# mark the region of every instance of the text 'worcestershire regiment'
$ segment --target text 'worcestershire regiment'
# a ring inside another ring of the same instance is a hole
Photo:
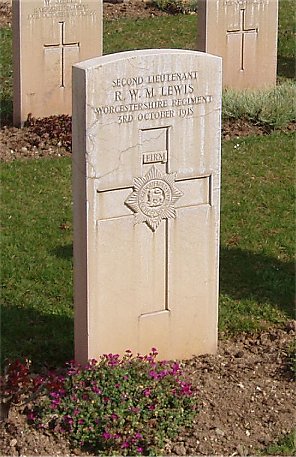
[[[198,71],[189,71],[187,72],[165,73],[146,76],[126,77],[119,78],[112,81],[112,94],[113,104],[103,105],[95,108],[95,112],[100,119],[104,116],[116,115],[118,124],[129,123],[135,120],[142,121],[179,117],[183,118],[190,117],[194,115],[195,106],[212,102],[213,98],[211,94],[201,95],[196,93],[196,88],[198,77]]]

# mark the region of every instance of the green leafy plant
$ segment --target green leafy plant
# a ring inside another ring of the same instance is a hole
[[[32,379],[30,375],[30,366],[31,362],[27,359],[25,359],[24,362],[17,360],[8,362],[5,368],[3,376],[0,377],[0,392],[1,396],[0,405],[0,419],[7,419],[11,405],[16,404],[19,402],[22,394],[27,391],[32,382]]]
[[[289,347],[288,346],[287,357],[287,361],[288,367],[293,374],[296,375],[296,342],[295,339]]]
[[[147,356],[134,356],[128,350],[122,358],[117,354],[110,354],[102,356],[99,361],[91,360],[84,368],[73,363],[69,365],[66,376],[53,374],[42,380],[43,392],[37,405],[28,412],[28,420],[40,429],[48,429],[58,433],[67,434],[74,444],[108,455],[119,455],[159,454],[163,448],[165,439],[175,436],[179,428],[190,424],[196,413],[196,394],[192,389],[190,384],[185,381],[179,364],[175,362],[156,362],[157,350],[153,348]]]
[[[154,5],[160,10],[168,12],[172,14],[188,14],[195,13],[197,10],[197,0],[153,0],[152,3]]]
[[[293,430],[292,432],[285,436],[281,436],[281,437],[278,442],[272,444],[264,451],[264,455],[273,456],[280,456],[278,455],[285,456],[294,456],[296,452],[296,430]]]
[[[225,90],[223,94],[223,119],[236,118],[245,118],[256,123],[268,125],[273,129],[280,129],[289,123],[296,121],[296,106],[294,102],[296,93],[296,85],[292,82],[286,82],[271,89],[259,90],[251,90],[237,91],[230,89]]]

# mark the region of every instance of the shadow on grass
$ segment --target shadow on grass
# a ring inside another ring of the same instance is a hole
[[[52,254],[59,258],[66,259],[71,259],[73,256],[73,246],[72,244],[68,244],[68,245],[59,246],[55,248],[55,249],[51,251]]]
[[[32,308],[26,309],[19,306],[13,306],[2,306],[1,311],[1,362],[2,368],[6,358],[14,360],[18,358],[27,357],[32,361],[32,365],[34,369],[39,370],[44,367],[49,368],[54,368],[60,366],[64,366],[65,362],[74,358],[74,326],[73,319],[63,315],[43,314]]]
[[[294,290],[294,266],[293,262],[284,263],[274,258],[244,250],[237,248],[231,248],[221,247],[220,258],[220,292],[227,295],[235,300],[249,299],[255,301],[259,304],[265,303],[269,303],[282,311],[290,318],[294,318],[294,308],[293,304]],[[67,245],[57,247],[53,252],[57,257],[69,259],[73,257],[73,247],[71,243]]]
[[[6,358],[12,359],[27,357],[32,360],[33,368],[39,371],[42,367],[51,368],[62,366],[74,357],[73,319],[63,315],[43,314],[34,309],[26,309],[19,306],[3,306],[1,312],[2,322],[1,335],[2,343],[1,364],[3,364]],[[235,248],[228,248],[222,247],[220,261],[220,292],[227,295],[234,300],[250,299],[260,304],[268,303],[284,312],[290,318],[294,318],[293,298],[294,294],[294,266],[292,262],[285,263],[273,258]],[[56,256],[63,258],[72,258],[72,244],[57,247],[54,252]]]
[[[0,100],[0,127],[7,126],[12,126],[13,122],[13,104],[12,99],[2,98]]]
[[[244,250],[237,248],[231,248],[221,247],[220,258],[220,293],[227,295],[235,300],[249,299],[255,301],[259,304],[268,303],[285,313],[288,318],[294,319],[294,308],[293,304],[294,296],[294,266],[293,262],[289,262],[285,263],[274,258]]]
[[[296,68],[295,59],[292,57],[284,57],[278,56],[277,67],[277,76],[289,78],[293,78],[292,79],[296,77],[296,72],[295,74]]]

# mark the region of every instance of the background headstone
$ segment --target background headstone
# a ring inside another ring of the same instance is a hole
[[[254,89],[274,86],[276,82],[277,58],[278,0],[198,0],[198,41],[197,50],[221,56],[223,60],[223,87],[238,89]]]
[[[82,362],[105,353],[122,353],[127,349],[144,354],[153,347],[157,347],[162,358],[188,358],[195,354],[215,352],[217,344],[218,265],[219,237],[221,74],[221,58],[193,51],[173,50],[147,50],[119,53],[80,63],[73,67],[73,158],[75,346],[76,359]]]
[[[72,92],[72,65],[80,61],[102,55],[102,0],[13,0],[13,81],[14,86],[13,113],[15,125],[22,125],[30,112],[33,117],[43,117],[62,114],[71,114]]]

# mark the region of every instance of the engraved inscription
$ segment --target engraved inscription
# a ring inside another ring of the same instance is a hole
[[[111,82],[110,93],[110,98],[114,101],[112,103],[95,107],[95,112],[98,119],[103,121],[106,116],[116,116],[118,124],[127,124],[136,121],[141,123],[147,121],[155,121],[163,119],[182,118],[193,117],[199,105],[210,104],[213,100],[213,96],[210,94],[203,95],[198,93],[198,83],[199,75],[197,70],[192,70],[185,72],[166,73],[125,77],[115,79]]]
[[[40,7],[34,8],[33,13],[28,15],[28,19],[55,18],[62,19],[72,17],[95,16],[96,12],[90,9],[88,5],[81,2],[81,0],[44,0],[44,6]]]
[[[125,201],[125,203],[135,214],[135,224],[144,222],[154,231],[157,229],[163,219],[174,218],[176,217],[176,212],[174,206],[175,202],[184,194],[175,186],[176,173],[163,173],[154,166],[153,165],[145,176],[134,178],[134,182],[133,184],[134,190]]]
[[[247,5],[262,5],[266,4],[267,0],[224,0],[224,5],[229,6],[240,6],[244,7]]]
[[[147,152],[143,153],[143,164],[156,163],[166,163],[168,159],[167,155],[167,151],[158,151],[156,152]]]

